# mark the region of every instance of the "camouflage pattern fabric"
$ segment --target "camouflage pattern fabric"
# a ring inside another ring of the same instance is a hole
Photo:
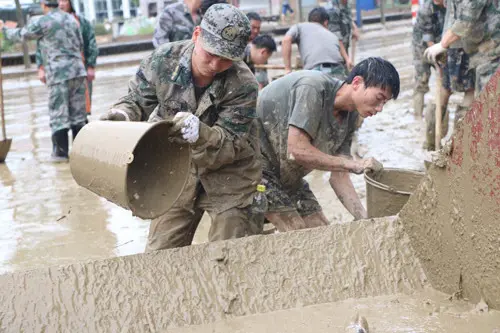
[[[443,79],[443,87],[450,89],[455,92],[464,92],[469,90],[474,89],[475,85],[474,80],[474,71],[469,69],[469,57],[462,48],[454,49],[450,48],[447,52],[447,59],[446,74]]]
[[[202,37],[204,49],[213,54],[229,59],[238,61],[243,59],[245,51],[251,32],[250,22],[245,14],[232,5],[226,4],[214,4],[206,12],[200,25],[202,32]]]
[[[77,22],[73,16],[58,9],[54,9],[47,14],[31,22],[23,28],[11,29],[4,28],[4,32],[5,38],[14,42],[22,42],[23,39],[39,39],[38,43],[42,55],[44,55],[42,62],[45,68],[46,74],[47,84],[50,85],[56,84],[73,78],[86,76],[86,72],[82,60],[83,40]]]
[[[86,77],[78,77],[61,82],[49,86],[49,110],[50,126],[53,133],[63,129],[68,129],[72,126],[85,125],[87,121],[86,110],[85,85]]]
[[[310,203],[314,209],[314,198],[307,194],[307,189],[303,182],[303,177],[312,171],[305,168],[289,157],[287,149],[288,143],[288,130],[291,125],[300,129],[310,136],[312,145],[324,153],[331,155],[341,155],[350,156],[350,148],[358,117],[358,112],[339,112],[340,121],[333,116],[333,110],[336,94],[344,82],[317,71],[297,71],[280,78],[262,90],[259,96],[257,108],[261,129],[261,147],[264,181],[269,183],[271,189],[266,192],[266,196],[269,192],[270,210],[283,210],[287,204],[289,209],[296,209],[297,197]]]
[[[334,78],[338,79],[339,80],[345,80],[348,74],[347,69],[341,64],[339,64],[335,66],[325,67],[321,65],[314,67],[313,70],[319,71],[329,75]]]
[[[450,23],[450,30],[461,38],[465,52],[470,55],[470,60],[469,64],[471,68],[475,69],[475,77],[476,95],[481,91],[500,65],[500,2],[497,0],[453,0],[448,2],[453,6],[455,15]]]
[[[191,145],[193,162],[197,169],[197,174],[210,199],[218,201],[217,210],[223,211],[243,203],[251,204],[256,187],[262,177],[259,159],[259,140],[253,122],[256,117],[255,106],[258,90],[255,78],[244,62],[234,62],[232,67],[217,76],[210,86],[204,91],[199,100],[196,100],[191,71],[191,58],[193,54],[194,42],[190,41],[163,44],[142,62],[136,74],[129,82],[129,94],[120,99],[112,108],[123,110],[127,113],[132,121],[147,121],[154,122],[172,118],[178,112],[191,112],[200,118],[200,137],[196,143]]]
[[[300,179],[295,186],[284,188],[279,179],[275,173],[264,170],[262,183],[266,186],[266,197],[268,201],[268,212],[275,213],[297,211],[302,218],[322,211],[322,209],[317,199],[311,190],[306,180]]]
[[[191,39],[194,29],[199,23],[200,16],[199,14],[196,23],[187,7],[182,0],[181,2],[168,5],[164,9],[164,10],[158,18],[157,26],[156,26],[152,42],[155,48],[162,44],[166,43]]]
[[[329,14],[329,18],[328,29],[337,36],[338,39],[342,41],[345,47],[346,51],[348,51],[350,43],[352,32],[352,10],[348,1],[346,5],[342,4],[340,0],[332,0],[332,8],[328,9]]]
[[[419,10],[417,16],[417,20],[413,28],[412,48],[413,58],[413,62],[415,70],[415,81],[416,85],[415,90],[422,93],[425,93],[429,91],[428,83],[431,73],[431,65],[424,60],[423,55],[424,52],[427,47],[427,42],[432,42],[436,43],[440,41],[445,19],[446,9],[435,5],[432,0],[426,0]]]

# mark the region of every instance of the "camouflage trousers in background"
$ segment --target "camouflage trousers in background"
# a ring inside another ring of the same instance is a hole
[[[76,78],[70,79],[60,83],[49,85],[49,108],[50,126],[53,133],[63,129],[68,129],[72,126],[83,125],[87,122],[86,107],[86,84],[85,86],[86,77],[80,77]]]
[[[263,173],[263,178],[262,182],[266,187],[266,197],[268,201],[268,213],[276,213],[296,211],[301,217],[305,217],[323,211],[318,201],[306,180],[302,179],[294,186],[289,187],[285,187],[274,172],[264,168]]]
[[[415,81],[416,85],[414,91],[425,94],[429,91],[429,81],[431,73],[431,68],[433,65],[425,61],[423,54],[427,47],[424,43],[418,44],[412,43],[413,61],[414,66],[415,70]],[[450,81],[448,69],[448,64],[443,69],[443,78],[442,85],[444,89],[450,90]]]
[[[447,75],[443,79],[443,86],[448,88],[455,92],[465,92],[474,89],[474,70],[469,69],[469,57],[463,49],[449,49],[447,52]]]
[[[330,64],[330,66],[321,65],[315,66],[315,67],[311,69],[314,70],[322,72],[330,75],[335,78],[342,80],[345,80],[348,74],[346,68],[343,64]]]

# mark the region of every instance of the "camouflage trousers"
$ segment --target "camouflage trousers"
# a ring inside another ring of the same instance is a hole
[[[449,49],[447,52],[447,75],[444,75],[443,82],[443,87],[449,87],[452,91],[457,92],[465,92],[474,89],[474,71],[469,69],[469,57],[463,49]]]
[[[49,108],[50,126],[53,133],[63,129],[68,129],[72,126],[83,125],[87,122],[86,107],[86,98],[85,94],[86,90],[86,84],[85,86],[86,77],[78,77],[55,84],[49,86]]]
[[[328,66],[321,65],[315,66],[312,70],[320,71],[324,73],[328,74],[333,77],[341,80],[345,80],[348,74],[346,68],[343,64],[331,64],[331,66],[326,67]]]
[[[286,187],[282,184],[277,175],[272,171],[264,169],[262,182],[266,187],[266,197],[268,201],[268,212],[273,213],[287,212],[296,211],[302,217],[308,216],[323,211],[317,199],[311,190],[306,180],[300,179],[294,186]]]
[[[262,233],[264,221],[261,217],[253,218],[251,211],[251,205],[245,206],[237,206],[223,211],[219,211],[217,201],[207,195],[202,186],[196,174],[192,171],[183,191],[177,201],[169,211],[163,215],[151,221],[146,249],[146,252],[148,252],[191,245],[196,230],[205,211],[210,216],[211,222],[208,238],[209,241],[214,241],[238,238]]]

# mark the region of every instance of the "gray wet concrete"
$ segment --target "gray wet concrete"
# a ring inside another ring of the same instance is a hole
[[[66,263],[119,256],[143,252],[150,222],[132,217],[130,213],[77,186],[72,178],[68,164],[55,165],[48,162],[51,146],[46,87],[34,79],[23,78],[4,80],[4,96],[8,136],[14,140],[6,163],[0,166],[0,273]],[[411,23],[407,21],[403,24],[388,24],[387,29],[366,32],[359,43],[356,55],[357,60],[370,56],[381,56],[393,62],[400,73],[402,82],[400,99],[389,102],[382,113],[365,121],[359,132],[360,151],[367,157],[372,156],[383,162],[385,166],[420,170],[424,169],[423,159],[425,155],[422,149],[424,122],[414,118],[410,108],[412,90]],[[128,79],[136,71],[136,66],[98,70],[94,88],[92,122],[122,95],[126,93]],[[342,206],[329,186],[327,173],[315,172],[307,177],[332,223],[350,222],[352,218]],[[197,243],[204,242],[207,236],[209,224],[206,218],[195,237]],[[365,184],[362,176],[353,175],[352,179],[360,196],[365,198]],[[452,106],[459,100],[459,96],[453,96],[451,102]],[[281,58],[274,58],[271,63],[281,63]],[[274,70],[270,75],[280,74]],[[433,97],[428,94],[427,102]]]

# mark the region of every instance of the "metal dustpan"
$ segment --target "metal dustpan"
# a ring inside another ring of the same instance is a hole
[[[5,160],[10,149],[12,140],[11,139],[7,139],[6,135],[6,131],[4,111],[3,87],[2,67],[1,55],[1,53],[0,56],[0,110],[2,126],[2,135],[3,139],[0,143],[0,163],[5,161]],[[1,48],[1,43],[0,46]]]

